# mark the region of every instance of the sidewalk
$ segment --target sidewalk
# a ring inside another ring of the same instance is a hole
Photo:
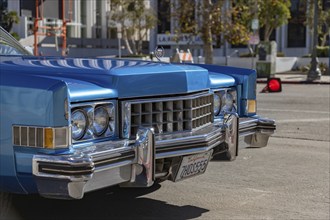
[[[291,72],[277,73],[275,75],[276,78],[280,78],[282,83],[291,84],[329,84],[330,86],[330,75],[322,75],[320,80],[316,80],[312,82],[308,82],[306,81],[307,77],[307,73],[302,72],[298,71],[289,71]],[[257,83],[267,83],[267,78],[258,78],[257,81]]]

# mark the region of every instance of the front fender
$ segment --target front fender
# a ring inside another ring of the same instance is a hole
[[[65,101],[68,97],[68,92],[66,84],[62,81],[40,77],[24,75],[4,71],[1,75],[0,96],[0,145],[0,190],[21,193],[25,192],[24,186],[26,181],[20,178],[20,170],[31,170],[26,164],[22,164],[20,168],[16,166],[17,160],[15,157],[15,152],[23,151],[29,149],[26,147],[15,147],[13,144],[12,130],[14,125],[46,127],[55,127],[68,126],[69,123],[65,116]]]

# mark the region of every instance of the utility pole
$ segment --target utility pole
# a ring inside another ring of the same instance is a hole
[[[66,56],[67,52],[67,22],[65,16],[65,0],[62,0],[62,29],[61,27],[62,32],[61,34],[63,42],[62,40],[62,53],[61,51],[62,56]],[[55,33],[55,38],[57,37]]]
[[[122,25],[121,23],[117,23],[117,30],[118,46],[118,57],[120,58],[122,57],[121,52],[121,47],[122,31]]]
[[[314,0],[314,10],[313,29],[313,47],[311,63],[311,67],[308,73],[307,77],[307,81],[311,82],[312,81],[319,79],[320,79],[321,75],[321,73],[318,67],[317,53],[316,49],[318,40],[318,0]]]
[[[61,10],[62,14],[62,26],[58,27],[47,26],[47,24],[44,24],[43,9],[44,0],[40,0],[40,9],[39,6],[39,0],[35,0],[35,3],[36,17],[34,21],[34,55],[37,56],[39,55],[38,48],[39,39],[37,38],[40,36],[54,36],[55,38],[55,42],[57,45],[57,36],[58,36],[57,32],[60,32],[59,36],[63,38],[62,47],[62,56],[66,56],[68,51],[67,50],[67,23],[72,21],[72,0],[69,0],[69,12],[70,18],[68,21],[65,17],[66,7],[65,9],[65,4],[67,0],[62,0]],[[39,21],[42,21],[42,25],[39,25]],[[39,9],[41,10],[39,14]],[[42,30],[42,32],[38,31]]]
[[[329,40],[328,41],[329,45],[329,49],[328,53],[329,57],[328,68],[328,75],[330,75],[330,29],[329,32]]]
[[[34,22],[34,29],[33,27],[34,35],[34,55],[36,56],[40,55],[38,53],[38,37],[39,21],[40,21],[39,14],[39,1],[37,0],[35,2],[36,12],[36,16]]]
[[[328,73],[326,74],[330,75],[330,27],[329,29],[328,43],[329,47],[328,54],[329,58],[328,65]],[[327,5],[325,0],[323,2],[323,10],[330,10],[330,0],[327,1]]]

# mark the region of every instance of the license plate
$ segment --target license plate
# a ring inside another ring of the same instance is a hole
[[[199,175],[204,173],[207,167],[209,161],[212,154],[213,150],[207,152],[199,154],[187,156],[183,157],[181,164],[176,176],[175,181],[183,180],[184,179],[194,176]]]

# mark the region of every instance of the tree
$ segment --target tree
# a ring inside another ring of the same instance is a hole
[[[330,36],[330,10],[323,10],[320,12],[319,25],[319,33],[318,31],[321,41],[320,47],[321,46],[325,46],[326,44],[327,38],[329,38]]]
[[[183,34],[200,35],[203,41],[203,47],[206,63],[212,63],[213,59],[213,46],[214,36],[220,36],[231,44],[247,44],[248,41],[252,31],[250,30],[252,19],[258,17],[261,29],[263,26],[265,30],[264,37],[265,41],[269,41],[269,37],[274,29],[288,22],[290,15],[290,0],[234,0],[230,1],[222,0],[209,0],[195,1],[179,0],[173,5],[174,11],[173,17],[176,18],[177,25],[176,32],[178,35]]]
[[[13,11],[1,10],[1,19],[0,23],[3,28],[8,32],[10,33],[12,29],[14,22],[15,24],[19,23],[19,18],[16,11]]]
[[[318,17],[318,36],[320,40],[318,43],[319,46],[325,46],[327,39],[327,37],[330,37],[329,35],[330,29],[330,10],[325,8],[322,3],[323,3],[322,0],[318,0],[318,12],[319,10]],[[311,32],[313,31],[314,23],[313,25],[314,11],[314,1],[316,0],[310,0],[308,5],[307,18],[306,23],[308,26]]]
[[[291,17],[290,12],[290,8],[291,4],[290,0],[258,0],[258,17],[260,25],[260,28],[264,27],[264,41],[269,41],[269,38],[274,29],[283,25],[284,24],[288,23],[288,19]]]
[[[194,1],[178,0],[173,6],[174,11],[173,16],[176,21],[176,26],[175,31],[178,36],[185,34],[189,34],[194,36],[199,35],[203,41],[203,48],[205,59],[205,63],[213,64],[213,50],[214,38],[222,35],[230,44],[237,44],[246,43],[249,38],[249,29],[245,24],[247,22],[239,18],[244,14],[246,8],[245,8],[238,4],[228,7],[225,6],[226,1],[222,0],[218,0],[216,1],[212,0]]]
[[[149,30],[155,26],[157,22],[155,14],[152,10],[147,8],[144,0],[112,0],[112,14],[111,19],[117,23],[121,24],[123,37],[127,50],[129,54],[139,55],[142,54],[142,43],[144,39],[146,39]]]

